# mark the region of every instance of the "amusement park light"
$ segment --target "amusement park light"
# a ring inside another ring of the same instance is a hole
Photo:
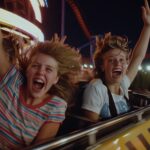
[[[84,69],[85,68],[88,68],[88,65],[87,64],[83,64]]]
[[[146,66],[146,70],[149,71],[150,71],[150,66],[148,66],[150,65]]]
[[[42,32],[37,26],[25,19],[15,14],[5,10],[1,8],[0,9],[0,23],[1,23],[12,28],[12,27],[17,28],[25,32],[26,33],[27,33],[33,37],[37,40],[42,41],[44,41],[44,36]]]
[[[15,30],[4,27],[0,27],[1,30],[6,31],[10,33],[18,35],[27,39],[29,39],[29,36],[26,35],[17,31],[15,31]]]
[[[92,69],[93,69],[93,65],[91,64],[88,66]]]
[[[41,7],[48,7],[48,3],[47,0],[38,0]]]
[[[30,2],[32,6],[34,11],[35,17],[41,24],[42,21],[41,13],[40,9],[40,5],[39,1],[35,0],[30,0]],[[43,3],[42,4],[43,6]]]
[[[142,70],[142,66],[140,65],[138,68],[138,70]]]
[[[44,0],[38,0],[41,7],[45,7],[45,5],[46,5]]]

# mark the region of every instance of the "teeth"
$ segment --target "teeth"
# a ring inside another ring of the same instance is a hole
[[[33,81],[33,85],[36,89],[41,90],[44,86],[44,84],[43,80],[39,79],[34,79]]]
[[[43,81],[39,79],[37,79],[33,80],[39,83],[45,83]]]
[[[116,69],[113,71],[121,71],[121,69]]]

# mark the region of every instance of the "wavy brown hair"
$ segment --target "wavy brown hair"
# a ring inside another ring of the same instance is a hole
[[[26,40],[20,36],[18,36],[14,34],[4,31],[0,31],[3,34],[1,35],[3,40],[2,39],[2,44],[5,51],[9,59],[9,63],[12,64],[16,64],[16,63],[21,56],[20,53],[25,48],[25,44],[28,43],[30,45],[29,39],[27,40]]]
[[[74,91],[74,84],[75,83],[71,82],[70,77],[72,74],[72,72],[79,72],[80,70],[80,56],[77,50],[73,48],[68,45],[60,43],[61,42],[56,42],[53,40],[51,41],[39,42],[37,45],[30,49],[30,52],[28,60],[26,62],[26,66],[24,66],[22,67],[26,70],[28,66],[28,65],[34,56],[38,53],[40,53],[48,55],[55,59],[58,63],[58,70],[59,82],[58,80],[57,84],[53,85],[49,91],[50,94],[59,96],[67,101],[70,101],[68,100],[72,99],[72,95]]]
[[[73,48],[66,44],[64,44],[64,39],[62,40],[58,37],[53,37],[51,41],[39,42],[32,46],[25,52],[23,52],[24,45],[22,45],[23,41],[19,39],[21,38],[11,34],[6,33],[8,34],[4,34],[2,43],[5,50],[8,55],[10,63],[15,65],[18,61],[17,68],[18,66],[23,75],[27,74],[26,73],[26,70],[28,66],[34,55],[38,53],[42,53],[50,56],[54,58],[58,63],[58,71],[59,81],[54,85],[52,87],[49,91],[50,94],[59,96],[60,97],[69,102],[72,98],[75,88],[75,83],[72,82],[71,77],[72,75],[77,74],[80,70],[80,59],[81,57],[78,51],[74,48]],[[20,53],[20,50],[22,50],[22,53]]]
[[[112,37],[111,33],[106,33],[104,37],[105,38],[98,38],[97,36],[96,43],[96,49],[94,54],[95,70],[95,74],[97,78],[101,77],[103,80],[104,76],[104,72],[101,70],[101,66],[103,62],[103,59],[102,58],[105,53],[111,50],[116,49],[116,48],[121,50],[128,54],[130,54],[130,49],[128,45],[128,39],[127,37],[123,37],[114,35]],[[128,56],[127,54],[127,58],[128,60]]]

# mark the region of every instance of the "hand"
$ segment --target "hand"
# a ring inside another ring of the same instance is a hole
[[[24,74],[29,64],[29,60],[27,56],[27,55],[29,51],[24,52],[26,53],[24,53],[19,54],[18,52],[17,56],[16,56],[19,64],[18,64],[20,69],[23,71],[24,71]]]
[[[142,16],[144,24],[145,25],[149,25],[150,27],[150,10],[148,2],[148,0],[144,0],[145,5],[142,7]]]

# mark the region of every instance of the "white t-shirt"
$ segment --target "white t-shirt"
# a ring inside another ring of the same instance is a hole
[[[107,118],[111,117],[110,111],[109,108],[109,98],[107,88],[103,83],[101,79],[94,79],[88,84],[84,92],[83,97],[83,101],[82,108],[96,113],[101,115],[100,116],[103,118]],[[122,94],[118,95],[112,93],[112,96],[117,110],[117,114],[121,114],[126,112],[129,110],[129,106],[128,106],[126,101],[124,97],[125,95],[128,99],[129,98],[128,93],[128,89],[131,83],[128,77],[126,76],[125,76],[122,81],[121,84],[121,93]]]

